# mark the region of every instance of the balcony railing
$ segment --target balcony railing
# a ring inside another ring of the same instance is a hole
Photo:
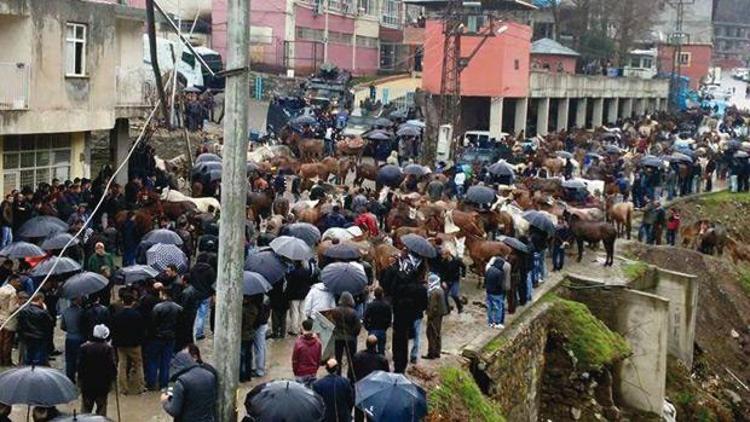
[[[14,63],[0,62],[0,80],[3,81],[0,85],[0,110],[27,110],[29,106],[30,74],[30,65],[25,63]]]

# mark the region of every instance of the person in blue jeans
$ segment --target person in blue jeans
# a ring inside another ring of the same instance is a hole
[[[77,368],[79,351],[81,346],[85,341],[85,337],[82,331],[82,322],[83,310],[81,306],[82,298],[76,298],[71,301],[71,305],[62,312],[61,319],[61,329],[66,333],[65,338],[65,373],[74,384],[76,381]]]
[[[486,293],[487,315],[488,325],[492,328],[504,328],[505,308],[505,297],[510,288],[511,265],[501,257],[498,256],[491,259],[486,268],[484,281]]]
[[[363,321],[365,329],[367,329],[369,335],[375,336],[378,340],[376,350],[378,354],[384,355],[386,347],[386,331],[391,326],[392,320],[392,309],[390,305],[384,301],[384,290],[379,286],[374,289],[374,300],[368,304],[365,310]]]
[[[410,350],[410,364],[416,364],[419,356],[421,343],[420,338],[421,329],[423,318],[421,315],[420,318],[416,319],[413,323],[413,332],[414,336],[411,340],[413,341],[412,346]]]
[[[565,249],[569,243],[572,235],[567,223],[564,219],[560,219],[556,228],[556,232],[552,240],[552,263],[553,267],[552,271],[559,271],[563,269],[565,257]]]
[[[148,348],[145,378],[148,388],[154,390],[161,388],[166,388],[169,380],[169,368],[171,360],[174,355],[175,341],[177,328],[182,312],[182,307],[173,301],[170,289],[162,288],[159,293],[161,302],[155,305],[151,313],[151,322],[154,338]]]

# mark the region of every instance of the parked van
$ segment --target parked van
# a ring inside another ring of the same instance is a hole
[[[157,37],[157,55],[160,71],[164,74],[173,70],[176,62],[178,81],[186,87],[192,87],[202,90],[209,88],[221,91],[224,87],[224,77],[213,77],[203,69],[200,63],[189,49],[182,43],[178,41],[173,41],[165,38]],[[217,52],[205,47],[194,47],[195,51],[202,57],[214,73],[224,70],[221,55]],[[143,34],[144,56],[144,65],[147,69],[146,73],[152,81],[153,77],[151,70],[151,59],[148,35]]]

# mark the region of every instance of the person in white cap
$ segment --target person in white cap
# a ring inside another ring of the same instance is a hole
[[[96,414],[106,417],[107,399],[113,382],[116,378],[116,367],[114,359],[114,348],[106,341],[111,332],[105,324],[99,324],[94,327],[92,339],[81,346],[79,354],[78,371],[78,382],[82,397],[82,413],[91,413],[96,404]]]

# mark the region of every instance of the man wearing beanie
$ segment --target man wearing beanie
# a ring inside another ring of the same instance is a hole
[[[94,326],[92,339],[81,346],[79,354],[78,370],[79,374],[78,379],[82,397],[82,413],[91,413],[96,403],[96,414],[106,417],[107,399],[112,384],[116,377],[116,367],[114,359],[114,349],[106,340],[109,336],[110,332],[107,326],[103,324]]]

